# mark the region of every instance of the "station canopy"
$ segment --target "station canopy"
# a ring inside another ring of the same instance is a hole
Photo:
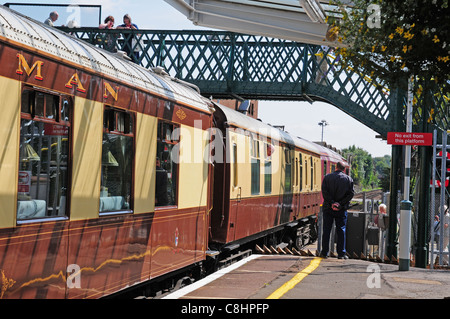
[[[337,47],[341,45],[326,35],[330,28],[326,22],[327,16],[338,14],[338,7],[329,4],[329,0],[272,0],[268,1],[260,0],[164,0],[184,15],[196,25],[235,32],[289,40],[304,43]],[[347,4],[351,6],[351,0]]]

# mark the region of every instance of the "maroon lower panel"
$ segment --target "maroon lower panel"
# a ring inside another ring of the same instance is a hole
[[[282,196],[262,197],[248,198],[240,200],[232,200],[230,203],[227,242],[231,242],[272,228],[285,223],[318,213],[320,208],[320,192],[315,193],[303,194],[290,194]]]
[[[19,226],[13,229],[1,230],[0,235],[0,299],[39,298],[55,299],[72,298],[98,298],[205,259],[207,245],[207,231],[206,208],[160,210],[153,213],[138,215],[129,214],[104,217],[95,220],[47,222]]]

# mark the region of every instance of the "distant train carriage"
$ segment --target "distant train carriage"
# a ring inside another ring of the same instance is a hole
[[[0,121],[0,181],[0,298],[98,298],[204,260],[207,247],[207,215],[209,208],[209,166],[207,162],[181,159],[180,154],[204,153],[207,144],[207,131],[212,125],[211,104],[192,89],[166,76],[156,74],[13,12],[0,6],[0,95],[2,110]]]
[[[336,166],[338,162],[341,162],[345,164],[345,173],[349,175],[349,166],[346,159],[339,153],[327,147],[319,145],[316,145],[319,147],[321,155],[322,167],[323,172],[322,175],[324,176],[327,174],[334,172],[336,170]]]
[[[269,232],[282,230],[289,224],[296,240],[298,230],[303,225],[299,221],[310,223],[309,217],[313,216],[318,212],[320,204],[320,188],[321,182],[320,153],[315,144],[292,136],[268,125],[220,105],[216,105],[215,120],[218,129],[220,129],[226,151],[222,152],[223,159],[219,159],[216,152],[216,161],[214,173],[214,204],[211,216],[211,242],[221,245],[236,245],[265,235]]]

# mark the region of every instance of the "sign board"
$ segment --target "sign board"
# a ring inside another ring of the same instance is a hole
[[[408,145],[427,146],[431,146],[433,143],[433,137],[432,133],[417,133],[395,132],[389,132],[387,138],[387,143],[391,145]]]
[[[19,171],[18,190],[19,193],[24,193],[28,194],[30,193],[31,181],[32,172],[30,171]]]
[[[69,133],[68,128],[68,127],[60,125],[46,123],[44,127],[44,133],[45,135],[56,136],[68,136]]]

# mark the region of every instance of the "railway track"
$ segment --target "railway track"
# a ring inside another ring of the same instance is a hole
[[[358,200],[358,199],[362,200],[365,193],[366,199],[380,199],[381,201],[383,192],[381,189],[376,189],[378,190],[375,190],[363,192],[356,193],[353,198],[353,200]]]
[[[300,256],[319,257],[319,253],[317,250],[313,252],[309,249],[302,249],[298,250],[294,248],[290,249],[286,246],[284,248],[282,244],[275,247],[271,246],[269,247],[263,246],[262,248],[257,245],[256,244],[255,251],[260,254],[279,255],[295,255]],[[357,259],[370,261],[374,262],[394,264],[398,264],[398,260],[394,257],[390,258],[385,255],[383,259],[379,256],[372,256],[371,254],[365,255],[362,253],[358,256],[355,252],[351,255],[347,253],[347,256],[352,259]],[[330,257],[337,257],[337,255],[330,251]]]

